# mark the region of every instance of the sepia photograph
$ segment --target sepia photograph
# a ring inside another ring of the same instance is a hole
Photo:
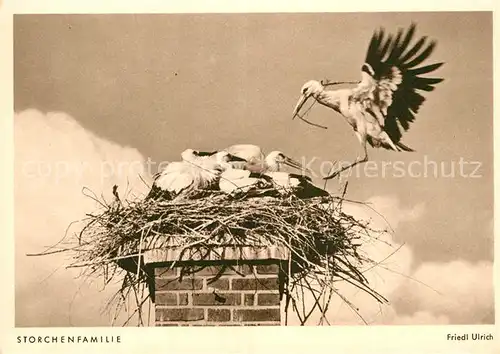
[[[493,38],[493,12],[441,12],[62,14],[17,14],[13,16],[15,328],[65,327],[322,326],[389,326],[494,325]],[[450,332],[446,341],[492,341],[494,333],[489,330]]]

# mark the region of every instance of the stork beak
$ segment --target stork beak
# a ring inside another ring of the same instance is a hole
[[[300,163],[290,158],[286,157],[283,163],[291,167],[295,168],[304,172],[312,172],[311,170],[306,167],[305,167]]]
[[[292,120],[298,115],[300,110],[309,97],[309,96],[303,94],[299,99],[297,103],[293,112],[293,115]]]

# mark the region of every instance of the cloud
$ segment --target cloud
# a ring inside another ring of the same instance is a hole
[[[393,316],[389,324],[396,325],[444,325],[449,324],[449,320],[447,316],[441,315],[436,316],[428,311],[419,311],[410,316]]]
[[[334,297],[327,313],[327,318],[331,324],[348,325],[368,323],[373,324],[408,325],[427,324],[468,324],[493,323],[493,284],[492,263],[487,261],[472,263],[460,260],[440,263],[424,263],[415,268],[412,264],[414,256],[410,246],[399,244],[392,239],[402,223],[413,222],[417,225],[425,216],[425,204],[419,203],[410,208],[403,207],[395,196],[377,196],[367,200],[369,207],[357,204],[345,204],[344,211],[361,220],[371,220],[371,226],[377,229],[386,229],[389,223],[394,232],[384,232],[377,241],[366,243],[362,248],[366,255],[380,264],[364,273],[369,282],[370,286],[388,299],[390,304],[378,304],[369,295],[344,283],[340,283],[337,288],[343,296],[351,302],[352,306],[339,298]],[[309,324],[314,325],[318,323],[321,315],[317,312],[311,316]],[[291,316],[291,324],[300,324],[295,316]],[[310,295],[306,301],[309,306],[313,303]]]
[[[347,204],[347,212],[350,212],[361,218],[372,220],[373,224],[379,227],[389,226],[393,229],[397,229],[397,228],[401,222],[415,221],[422,217],[425,212],[425,203],[419,203],[410,208],[406,208],[402,206],[399,200],[396,196],[374,196],[365,201],[369,207],[352,204]]]
[[[395,294],[398,298],[396,305],[400,313],[417,315],[420,309],[425,309],[437,316],[446,316],[452,324],[466,324],[493,323],[493,268],[491,262],[485,261],[474,263],[457,260],[445,263],[423,263],[411,276],[426,285],[409,280],[403,283]]]
[[[147,188],[137,175],[144,170],[144,157],[135,149],[121,146],[105,140],[86,130],[73,118],[64,113],[44,113],[34,110],[26,110],[15,115],[15,232],[16,254],[16,326],[66,326],[73,325],[86,326],[109,325],[109,317],[99,315],[111,294],[116,290],[116,285],[102,291],[102,280],[78,278],[80,271],[64,269],[69,262],[68,255],[58,255],[38,257],[27,257],[26,253],[36,253],[57,242],[63,237],[69,224],[84,217],[85,213],[95,211],[96,203],[82,194],[82,187],[86,187],[100,196],[101,192],[106,200],[111,200],[112,185],[118,184],[122,199],[128,190],[130,198],[146,192]]]
[[[401,274],[408,274],[411,268],[413,256],[410,248],[396,243],[393,239],[391,231],[373,234],[373,239],[362,244],[361,251],[378,265],[373,268],[371,263],[366,265],[363,273],[372,288],[382,295],[390,299],[390,295],[398,288],[404,278]],[[331,324],[362,324],[366,322],[371,324],[384,323],[395,317],[394,309],[390,305],[378,304],[371,296],[360,290],[343,282],[339,282],[336,287],[340,294],[353,304],[348,304],[337,296],[333,296],[327,316]],[[344,212],[353,216],[359,220],[370,222],[370,227],[376,230],[396,230],[397,226],[403,222],[416,220],[423,215],[425,208],[422,203],[412,208],[403,208],[396,197],[386,196],[377,196],[366,201],[366,205],[351,203],[344,203]],[[318,323],[320,316],[318,311],[311,316],[309,324],[313,325]],[[308,296],[306,301],[308,305],[312,305],[313,298]],[[298,319],[292,316],[291,323],[299,324]]]

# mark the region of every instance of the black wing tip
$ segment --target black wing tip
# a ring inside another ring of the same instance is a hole
[[[230,154],[229,155],[229,161],[232,162],[247,162],[247,160],[238,156]]]
[[[428,92],[434,91],[436,85],[444,81],[444,79],[442,78],[433,78],[431,83],[426,84],[419,87],[416,87],[417,90],[422,90]]]
[[[420,78],[420,75],[431,73],[435,71],[441,67],[444,63],[445,62],[439,62],[441,63],[436,63],[423,66],[413,69],[407,70],[408,75],[411,75]]]
[[[435,65],[435,69],[433,70],[436,70],[442,67],[445,63],[446,62],[440,62],[433,64]]]
[[[216,150],[214,151],[197,151],[196,155],[201,157],[206,156],[211,156],[215,155],[218,151]]]
[[[396,143],[397,146],[404,151],[409,152],[415,152],[417,151],[411,148],[399,141],[399,142]]]

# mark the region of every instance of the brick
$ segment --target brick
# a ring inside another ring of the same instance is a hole
[[[157,292],[155,296],[155,301],[156,305],[176,306],[178,304],[177,301],[177,294],[175,293],[165,293]]]
[[[262,322],[267,321],[280,321],[280,309],[239,309],[234,311],[233,316],[234,314],[234,321],[243,321],[241,322],[249,321],[253,322],[262,321]]]
[[[234,270],[233,273],[236,274],[249,275],[254,273],[254,267],[251,265],[234,265],[236,266],[232,266]]]
[[[219,306],[223,306],[240,305],[241,301],[241,294],[233,293],[216,293],[218,294],[210,293],[194,293],[193,296],[193,305],[210,306],[216,305]]]
[[[200,279],[183,279],[181,282],[177,279],[168,279],[156,278],[155,281],[155,285],[156,291],[169,290],[198,290],[202,289],[203,285],[203,281]]]
[[[280,268],[278,264],[269,264],[267,265],[257,265],[256,267],[258,275],[259,274],[278,274],[280,269]]]
[[[211,276],[226,275],[230,275],[241,274],[245,275],[252,274],[253,270],[251,265],[230,265],[226,266],[218,265],[216,266],[207,266],[203,268],[199,269],[194,273],[197,275],[207,275]]]
[[[279,290],[279,286],[278,277],[273,277],[271,278],[259,278],[237,279],[232,279],[232,289],[235,290]]]
[[[253,306],[254,304],[255,295],[253,294],[244,294],[244,305],[247,306]]]
[[[181,326],[205,326],[207,325],[205,320],[201,320],[203,321],[196,321],[186,322],[178,325]]]
[[[279,294],[265,294],[261,293],[257,295],[257,305],[263,306],[278,305],[280,304],[280,298]]]
[[[179,305],[183,306],[188,305],[188,294],[186,293],[179,293]]]
[[[237,266],[234,266],[234,269],[236,269],[237,273],[245,275],[253,274],[254,273],[254,269],[253,265],[245,264],[241,264]]]
[[[191,269],[190,272],[194,272],[194,274],[199,275],[206,276],[204,275],[211,276],[215,276],[221,274],[222,269],[224,267],[220,266],[206,266],[206,267],[195,269]],[[226,269],[222,274],[231,274],[231,272]]]
[[[230,321],[230,315],[231,317],[230,310],[228,309],[208,309],[207,315],[208,319],[208,321],[217,322],[226,322]]]
[[[168,267],[158,267],[160,268],[155,268],[155,277],[160,278],[168,278],[177,277],[178,273],[178,268],[175,268],[171,269]]]
[[[204,320],[204,310],[197,308],[175,308],[166,309],[162,308],[158,309],[157,307],[156,312],[156,321],[193,321]]]
[[[209,281],[211,280],[207,279],[207,287],[210,288],[221,290],[229,290],[229,279],[218,279],[211,282]]]

